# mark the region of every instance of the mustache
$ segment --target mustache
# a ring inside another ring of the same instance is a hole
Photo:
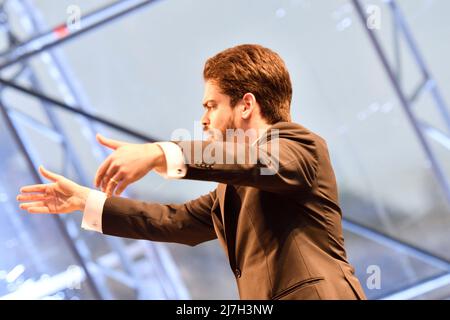
[[[220,130],[216,128],[212,128],[207,126],[204,126],[203,129],[203,133],[208,140],[212,140],[213,141],[218,140],[222,140],[224,135],[224,133]]]

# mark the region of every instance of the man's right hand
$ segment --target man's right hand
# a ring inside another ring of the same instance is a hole
[[[79,211],[83,211],[85,206],[86,200],[90,192],[90,189],[79,185],[72,181],[62,176],[49,171],[40,166],[39,170],[42,176],[53,182],[48,184],[41,184],[25,186],[20,189],[21,194],[17,195],[17,200],[24,203],[20,203],[20,208],[26,210],[30,213],[68,213],[79,210]]]

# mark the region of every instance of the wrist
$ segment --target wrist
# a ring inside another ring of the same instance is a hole
[[[153,147],[152,153],[154,161],[153,165],[153,169],[158,172],[164,172],[167,170],[166,167],[166,160],[165,155],[163,150],[158,144],[154,143],[152,143],[152,149]]]
[[[89,188],[81,186],[78,195],[78,200],[77,209],[80,211],[84,211],[88,197],[91,191]]]

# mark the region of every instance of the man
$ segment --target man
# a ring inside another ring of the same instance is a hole
[[[365,299],[365,295],[346,257],[341,225],[341,212],[338,202],[338,191],[326,144],[322,138],[300,125],[290,122],[290,109],[292,90],[289,74],[282,59],[274,52],[258,45],[241,45],[226,50],[209,59],[204,68],[205,91],[203,105],[205,109],[201,122],[210,139],[206,141],[178,141],[144,144],[130,144],[98,136],[98,142],[114,151],[98,169],[94,182],[103,192],[83,187],[61,176],[40,168],[40,173],[54,183],[23,187],[19,196],[20,207],[31,213],[66,213],[78,210],[84,211],[82,226],[87,229],[122,237],[179,243],[193,245],[218,238],[228,256],[242,299]],[[153,170],[166,177],[219,182],[218,187],[208,194],[183,204],[169,204],[147,203],[119,197],[125,188]],[[237,132],[254,132],[241,139]]]

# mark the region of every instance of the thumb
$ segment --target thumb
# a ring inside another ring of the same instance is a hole
[[[54,182],[57,182],[60,178],[60,176],[56,174],[45,169],[43,168],[45,167],[41,166],[40,165],[39,170],[42,176]]]
[[[115,150],[121,146],[125,145],[128,143],[106,138],[99,134],[97,134],[96,137],[97,141],[104,146],[105,146],[111,149]]]

